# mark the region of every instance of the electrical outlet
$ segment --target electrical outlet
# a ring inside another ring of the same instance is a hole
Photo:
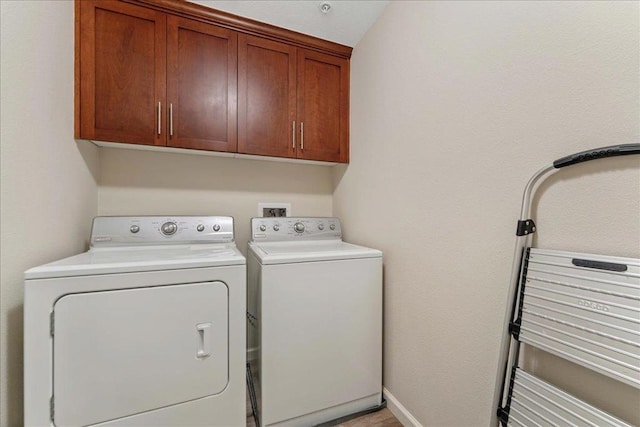
[[[258,217],[286,217],[291,215],[291,203],[258,203]]]

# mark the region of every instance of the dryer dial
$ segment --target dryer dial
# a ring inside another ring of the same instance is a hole
[[[299,233],[303,233],[305,230],[305,225],[301,222],[297,222],[296,224],[295,222],[293,229],[294,227],[295,232]]]

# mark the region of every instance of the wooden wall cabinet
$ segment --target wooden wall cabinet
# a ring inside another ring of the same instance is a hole
[[[349,61],[324,54],[298,48],[297,89],[297,115],[301,130],[300,150],[297,158],[347,163],[349,159],[349,147],[348,143],[349,131]]]
[[[239,131],[238,152],[242,153],[334,162],[348,162],[349,92],[349,62],[345,59],[257,37],[241,34],[239,38],[238,123]]]
[[[167,146],[173,147],[232,152],[236,152],[237,142],[237,32],[196,21],[174,16],[168,16],[167,27],[167,85],[168,119]]]
[[[80,57],[78,61],[80,86],[79,103],[76,107],[76,137],[113,142],[227,151],[236,151],[237,33],[193,20],[170,15],[151,9],[118,1],[95,1],[83,0],[76,3],[76,11],[80,18],[78,38]]]
[[[348,162],[349,92],[349,64],[350,48],[178,0],[76,0],[76,106],[75,137],[99,141],[148,145],[335,162]]]
[[[76,79],[76,101],[80,101],[76,106],[76,136],[81,138],[149,145],[165,145],[157,136],[158,122],[158,104],[165,104],[166,80],[165,72],[166,66],[166,16],[156,11],[118,2],[78,1],[76,5],[76,18],[79,22],[75,37],[81,41],[76,46]]]
[[[239,38],[238,119],[238,149],[239,153],[292,158],[296,157],[296,57],[297,47],[286,44],[241,34]]]

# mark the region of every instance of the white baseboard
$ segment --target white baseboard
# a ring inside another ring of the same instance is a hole
[[[397,419],[401,422],[403,426],[408,427],[423,427],[420,423],[393,395],[389,390],[383,387],[383,394],[387,402],[387,407]]]

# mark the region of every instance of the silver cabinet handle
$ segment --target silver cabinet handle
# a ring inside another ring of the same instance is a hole
[[[304,124],[305,123],[301,122],[301,150],[304,150]]]
[[[292,147],[295,151],[296,145],[296,124],[294,120],[292,123],[292,134],[293,136]]]
[[[160,135],[161,133],[161,102],[158,102],[157,112],[158,120],[157,119],[158,123],[157,134]]]
[[[169,121],[170,135],[172,138],[173,134],[173,110],[172,103],[170,103],[169,110]]]

